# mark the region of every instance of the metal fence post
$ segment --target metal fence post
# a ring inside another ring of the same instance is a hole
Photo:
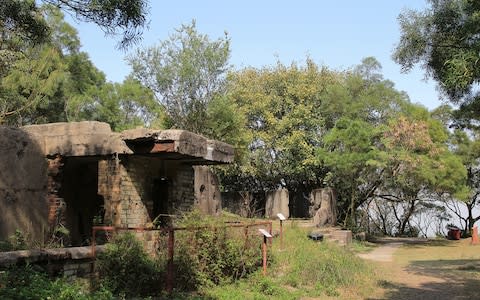
[[[174,230],[173,228],[169,228],[168,233],[168,255],[167,286],[167,292],[170,293],[173,291],[174,277]]]

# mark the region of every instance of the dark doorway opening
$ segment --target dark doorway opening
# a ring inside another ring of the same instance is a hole
[[[171,220],[169,216],[168,217],[169,212],[168,208],[169,200],[169,181],[167,177],[162,177],[154,180],[153,185],[153,215],[151,216],[154,221],[155,225],[159,225],[163,227],[171,225]]]
[[[98,193],[98,160],[91,158],[83,158],[66,158],[63,170],[63,178],[60,193],[66,204],[65,218],[64,222],[66,227],[69,231],[70,242],[71,246],[77,246],[88,245],[90,242],[92,231],[93,222],[100,222],[103,217],[103,208],[104,202],[102,197]]]

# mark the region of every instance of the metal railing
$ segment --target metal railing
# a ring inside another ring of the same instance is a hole
[[[121,231],[139,232],[152,231],[156,231],[161,233],[168,234],[167,247],[167,264],[166,287],[167,292],[172,292],[174,285],[174,264],[175,242],[175,231],[189,231],[210,230],[215,231],[222,228],[243,228],[243,232],[245,245],[249,244],[249,235],[253,235],[255,231],[252,232],[251,228],[256,227],[267,227],[270,237],[272,234],[272,221],[261,221],[263,222],[241,223],[227,223],[223,226],[209,226],[187,227],[177,227],[157,228],[135,227],[98,226],[92,226],[92,237],[91,252],[92,258],[96,258],[96,249],[95,251],[97,232],[101,231],[108,232],[115,234]],[[266,274],[267,262],[267,238],[261,234],[257,234],[262,236],[263,242],[262,248],[263,268],[264,275]],[[273,239],[269,238],[268,239],[271,245]]]

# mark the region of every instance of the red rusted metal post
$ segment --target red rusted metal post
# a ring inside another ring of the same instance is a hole
[[[267,237],[265,236],[262,237],[264,238],[262,247],[263,253],[263,275],[266,275],[267,271]]]
[[[167,292],[170,293],[173,291],[174,277],[174,273],[173,275],[174,269],[174,230],[173,228],[169,228],[168,233],[168,254],[167,285]]]
[[[96,251],[95,243],[96,245],[96,228],[94,227],[92,227],[92,244],[91,248],[92,246],[91,253],[92,257],[95,258],[96,253],[95,249]]]

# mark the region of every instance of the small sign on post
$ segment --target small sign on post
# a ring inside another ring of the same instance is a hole
[[[263,251],[263,275],[266,275],[267,267],[267,238],[272,238],[272,236],[269,232],[264,229],[259,229],[260,232],[263,236],[262,253]]]
[[[285,221],[286,220],[285,216],[281,213],[278,213],[277,216],[278,217],[280,221]]]
[[[280,222],[280,248],[282,251],[283,247],[283,221],[287,220],[286,219],[285,217],[282,213],[278,213],[277,216],[279,218]]]

